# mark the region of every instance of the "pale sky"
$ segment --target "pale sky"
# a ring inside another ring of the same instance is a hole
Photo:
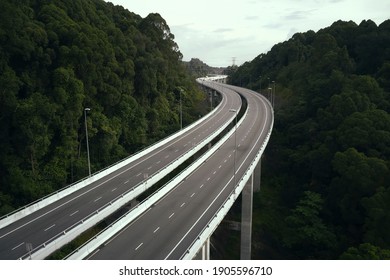
[[[378,25],[390,18],[390,0],[384,0],[233,0],[197,0],[191,1],[181,0],[105,0],[116,5],[120,5],[142,17],[146,17],[150,13],[159,13],[166,21],[183,56],[183,61],[188,61],[192,58],[198,58],[211,66],[225,66],[232,65],[234,56],[237,66],[252,60],[259,54],[268,52],[276,44],[288,40],[293,34],[310,30],[316,31],[329,26],[334,22],[340,19],[346,21],[351,20],[358,24],[364,19],[371,19]]]

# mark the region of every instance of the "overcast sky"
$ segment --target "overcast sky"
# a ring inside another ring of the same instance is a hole
[[[159,13],[166,21],[175,37],[175,41],[179,46],[184,61],[188,61],[192,58],[198,58],[211,66],[227,66],[232,64],[234,56],[237,65],[250,61],[260,54],[268,52],[274,44],[287,40],[297,32],[316,31],[329,26],[335,21],[340,19],[346,21],[352,20],[358,24],[365,19],[371,19],[378,25],[390,17],[390,0],[233,0],[148,0],[110,0],[113,4],[120,5],[145,18],[150,13]]]

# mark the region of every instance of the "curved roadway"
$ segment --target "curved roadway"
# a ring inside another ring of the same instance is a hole
[[[205,83],[209,86],[232,89],[244,96],[248,104],[248,114],[245,120],[237,129],[236,134],[231,137],[205,162],[172,191],[136,220],[130,224],[89,256],[90,259],[181,259],[193,242],[207,225],[232,191],[236,182],[242,177],[264,141],[273,123],[273,111],[269,102],[257,93],[246,89],[221,84]],[[235,146],[238,150],[235,156]]]
[[[228,109],[241,107],[241,99],[236,95],[231,95],[227,96],[223,95],[222,104],[212,116],[206,119],[194,128],[141,158],[82,189],[5,227],[0,229],[0,259],[16,259],[26,256],[28,246],[35,248],[47,242],[81,221],[117,197],[144,181],[144,174],[148,174],[149,178],[177,159],[220,127],[231,118],[231,114]]]

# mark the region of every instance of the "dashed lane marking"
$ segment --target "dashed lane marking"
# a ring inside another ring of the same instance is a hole
[[[78,210],[74,212],[69,215],[71,217],[79,212],[79,210]]]
[[[55,227],[55,224],[52,225],[44,230],[45,232],[49,230],[54,227]]]
[[[140,243],[135,249],[136,252],[143,244],[144,243]]]
[[[24,244],[26,242],[22,242],[22,243],[18,245],[11,249],[12,251],[18,248]]]

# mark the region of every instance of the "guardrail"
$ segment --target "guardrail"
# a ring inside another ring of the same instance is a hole
[[[175,133],[146,148],[99,171],[94,173],[91,177],[84,178],[65,187],[40,199],[30,203],[1,217],[0,220],[0,229],[45,207],[75,192],[100,179],[125,166],[147,154],[157,149],[173,139],[182,135],[203,121],[209,118],[219,109],[223,102],[219,102],[221,103],[213,110],[201,118],[190,125]]]
[[[235,125],[226,135],[222,138],[209,150],[174,178],[135,207],[114,222],[107,228],[92,238],[65,258],[75,260],[84,258],[90,254],[102,244],[111,238],[127,225],[133,221],[163,197],[170,192],[181,182],[201,165],[231,137],[235,131],[236,127]],[[244,115],[237,124],[237,128],[239,127],[246,117],[248,113],[247,109]]]
[[[272,121],[267,135],[255,157],[247,169],[243,176],[222,205],[213,217],[194,241],[188,248],[186,252],[182,255],[180,259],[187,260],[193,259],[205,243],[207,239],[211,236],[223,219],[227,214],[230,209],[248,181],[257,165],[269,141],[272,131],[274,123],[274,119],[272,116]],[[234,179],[233,175],[227,184],[227,185]],[[268,104],[272,107],[269,101],[265,99]]]
[[[84,231],[119,209],[148,189],[154,184],[160,180],[179,166],[189,158],[201,149],[224,130],[233,120],[235,116],[232,116],[228,121],[206,138],[173,162],[143,181],[142,182],[125,193],[117,197],[94,212],[88,216],[69,227],[59,234],[53,237],[49,240],[33,249],[34,250],[24,255],[19,259],[42,259],[49,255],[63,246],[68,243]]]

